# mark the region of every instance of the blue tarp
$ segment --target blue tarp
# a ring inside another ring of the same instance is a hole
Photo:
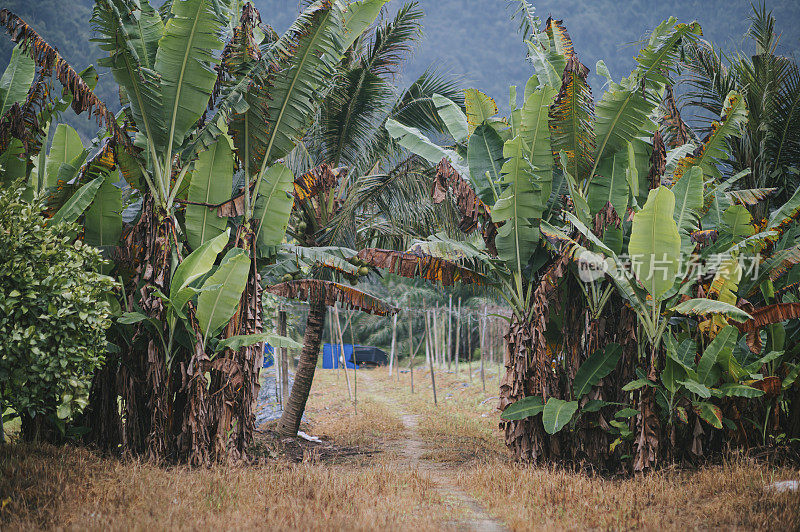
[[[337,369],[340,363],[339,359],[340,353],[340,348],[339,344],[331,344],[327,343],[323,345],[323,369]],[[356,366],[351,361],[353,350],[353,344],[344,344],[344,355],[347,368],[352,369]]]
[[[263,368],[267,368],[274,365],[274,348],[270,344],[266,343],[264,345],[264,351]]]
[[[359,345],[355,345],[355,352],[352,344],[344,344],[344,355],[346,362],[346,367],[352,369],[356,361],[359,368],[366,367],[373,367],[388,364],[388,357],[386,353],[377,347]],[[340,349],[339,344],[323,344],[323,369],[335,369],[339,367],[340,361]]]

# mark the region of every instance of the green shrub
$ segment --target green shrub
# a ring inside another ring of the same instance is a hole
[[[8,405],[25,419],[43,416],[36,421],[52,420],[63,429],[65,420],[85,406],[92,373],[103,362],[106,345],[105,331],[111,325],[108,295],[114,284],[111,278],[97,273],[103,262],[99,251],[75,239],[77,226],[70,224],[48,225],[43,215],[44,201],[39,199],[30,204],[23,199],[21,187],[0,191],[0,412]]]

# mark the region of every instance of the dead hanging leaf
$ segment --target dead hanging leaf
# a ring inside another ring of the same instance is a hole
[[[15,103],[0,120],[0,152],[5,152],[12,137],[19,139],[22,143],[26,154],[31,157],[38,154],[46,137],[46,133],[39,122],[39,115],[47,104],[52,100],[51,91],[51,72],[41,68],[35,81],[28,91],[24,104]]]
[[[687,143],[689,139],[688,128],[684,122],[677,107],[671,84],[666,86],[666,95],[664,100],[664,104],[666,108],[666,112],[663,118],[665,124],[672,134],[669,144],[672,148],[678,147]]]
[[[445,200],[451,189],[456,205],[462,217],[459,223],[459,229],[464,233],[469,234],[476,230],[480,225],[484,241],[490,254],[496,256],[497,252],[495,241],[498,226],[491,219],[490,209],[477,195],[469,183],[455,170],[447,159],[443,158],[439,164],[433,182],[431,193],[434,203],[438,204]]]
[[[780,378],[776,376],[769,376],[761,380],[750,384],[753,387],[764,392],[767,397],[777,397],[781,392],[782,382]]]
[[[693,435],[692,444],[690,450],[695,456],[703,456],[702,437],[705,433],[703,429],[700,420],[699,416],[695,418],[695,426],[693,431]]]
[[[637,430],[638,434],[635,443],[634,471],[638,472],[655,466],[658,458],[660,424],[655,403],[655,395],[652,387],[646,386],[641,391],[639,408],[640,412],[637,418]]]
[[[132,147],[131,140],[117,123],[114,115],[94,93],[75,70],[61,57],[59,53],[22,19],[7,9],[0,9],[0,24],[4,26],[14,42],[19,44],[28,51],[31,57],[37,65],[46,71],[54,71],[57,79],[73,96],[71,106],[77,115],[85,111],[94,116],[98,124],[105,127],[115,138],[119,143],[127,147]]]
[[[212,370],[221,372],[227,376],[227,382],[235,389],[239,387],[244,381],[244,376],[241,370],[241,366],[235,359],[218,356],[213,361],[209,360],[204,360],[202,365],[204,373]]]
[[[719,235],[718,230],[698,230],[691,233],[691,241],[698,243],[704,246],[712,244],[716,241]]]
[[[242,188],[234,197],[220,204],[209,204],[189,202],[187,201],[184,203],[189,203],[197,205],[203,205],[208,207],[217,209],[217,216],[221,218],[243,216],[245,209],[245,199],[244,188]],[[251,195],[254,191],[257,180],[253,180],[249,186]]]
[[[398,310],[390,305],[370,295],[353,288],[329,281],[310,279],[303,279],[266,287],[265,291],[281,297],[319,303],[329,306],[334,306],[337,301],[349,309],[353,309],[381,316],[397,314]]]
[[[549,37],[551,37],[560,44],[560,50],[566,59],[568,59],[575,55],[573,43],[563,23],[563,20],[556,20],[549,17],[548,18],[545,25],[545,31]]]
[[[358,253],[358,258],[376,267],[388,270],[401,276],[409,278],[421,278],[438,283],[444,286],[450,286],[457,282],[468,284],[485,285],[488,281],[484,276],[477,272],[444,259],[428,255],[411,253],[389,250],[370,248],[362,250]]]
[[[295,198],[298,202],[306,200],[311,197],[334,188],[338,184],[339,180],[347,175],[347,168],[343,167],[333,169],[329,164],[325,163],[296,178],[294,182],[294,192]]]
[[[800,263],[800,246],[796,246],[785,251],[781,252],[782,258],[781,264],[770,272],[769,276],[772,281],[775,281],[786,273],[796,264]]]
[[[759,331],[753,331],[746,334],[746,343],[752,353],[756,354],[760,354],[762,349],[762,344],[761,337]]]
[[[734,325],[743,333],[755,332],[768,325],[773,324],[800,317],[800,303],[795,302],[789,303],[778,303],[755,309],[750,312],[752,319],[739,323],[734,322]]]
[[[107,137],[99,151],[82,165],[76,177],[68,183],[61,179],[57,180],[56,186],[50,190],[46,200],[47,207],[44,214],[48,218],[52,217],[74,192],[84,184],[102,175],[106,175],[116,169],[116,159],[115,150],[116,142],[113,137]]]
[[[652,138],[653,150],[650,159],[650,167],[648,175],[648,181],[651,190],[659,187],[666,168],[666,148],[660,132],[656,130]]]

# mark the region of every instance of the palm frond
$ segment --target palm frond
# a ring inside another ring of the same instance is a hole
[[[304,279],[266,287],[265,291],[277,296],[333,306],[338,302],[346,308],[358,310],[372,314],[383,316],[394,314],[399,310],[377,298],[359,290],[329,281],[309,279]]]

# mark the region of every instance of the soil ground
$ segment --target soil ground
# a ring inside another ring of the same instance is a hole
[[[323,441],[278,440],[269,424],[260,426],[250,464],[219,465],[208,468],[161,467],[145,462],[106,458],[84,448],[18,444],[0,447],[0,529],[133,530],[191,529],[352,530],[513,530],[654,529],[800,530],[800,492],[778,492],[765,488],[775,481],[800,480],[800,468],[769,465],[740,455],[693,471],[670,468],[631,478],[610,478],[583,472],[515,464],[507,458],[497,425],[497,367],[487,368],[485,392],[478,371],[435,372],[438,404],[434,405],[429,372],[417,366],[412,395],[408,370],[390,376],[387,368],[349,372],[350,392],[343,372],[318,370],[307,411],[309,422],[300,429]]]

